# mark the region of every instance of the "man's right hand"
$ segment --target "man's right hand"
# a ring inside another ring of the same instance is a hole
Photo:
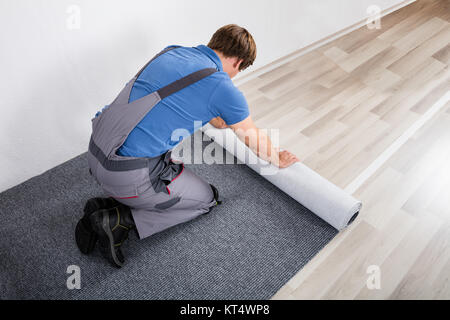
[[[230,128],[234,131],[241,141],[242,141],[260,158],[267,161],[280,168],[285,168],[300,160],[296,156],[288,151],[280,151],[276,148],[272,147],[271,139],[267,135],[259,131],[253,122],[250,116],[237,124],[230,125]],[[250,143],[251,140],[254,143]]]
[[[298,162],[300,161],[295,154],[292,153],[288,151],[284,150],[284,151],[279,152],[279,158],[278,167],[281,168],[285,168],[290,166],[296,162]]]

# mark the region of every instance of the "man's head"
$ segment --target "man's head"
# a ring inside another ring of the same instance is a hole
[[[241,71],[252,65],[256,57],[256,45],[252,36],[246,29],[234,24],[229,24],[218,29],[214,34],[208,44],[208,47],[214,50],[221,60],[223,66],[223,70],[232,78],[240,71]]]

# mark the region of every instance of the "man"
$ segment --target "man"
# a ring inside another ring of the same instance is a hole
[[[92,121],[93,130],[89,146],[88,160],[91,173],[109,197],[89,199],[84,208],[84,215],[78,223],[76,229],[76,242],[81,251],[86,254],[90,253],[97,242],[103,255],[119,268],[124,264],[124,257],[120,247],[127,238],[130,230],[136,230],[141,239],[180,223],[188,221],[208,212],[219,203],[217,189],[179,163],[172,162],[170,155],[172,148],[180,142],[171,139],[173,130],[182,128],[194,133],[194,121],[210,122],[217,128],[229,127],[260,157],[283,169],[299,160],[288,151],[279,152],[272,147],[270,140],[256,128],[250,116],[247,103],[243,95],[230,80],[241,71],[252,65],[256,57],[256,45],[250,33],[245,29],[236,25],[227,25],[216,31],[207,46],[201,45],[193,47],[169,46],[149,62],[125,87],[111,104],[98,113]]]

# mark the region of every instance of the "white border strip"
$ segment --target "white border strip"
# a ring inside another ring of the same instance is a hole
[[[238,86],[243,84],[255,78],[276,68],[312,51],[330,42],[366,25],[367,17],[365,19],[355,24],[341,30],[333,34],[297,50],[285,56],[280,58],[274,62],[269,63],[259,68],[254,71],[248,73],[241,76],[236,77],[233,81],[234,85]],[[417,0],[406,0],[402,2],[393,6],[382,11],[381,18],[408,5],[416,1]]]
[[[450,91],[448,91],[426,112],[409,128],[398,138],[380,155],[360,174],[350,183],[346,187],[344,190],[350,194],[352,194],[366,181],[403,145],[430,119],[450,100]]]

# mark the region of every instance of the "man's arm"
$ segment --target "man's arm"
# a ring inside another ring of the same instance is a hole
[[[279,152],[276,148],[273,147],[270,138],[262,131],[257,128],[250,116],[238,123],[228,126],[233,130],[240,140],[244,142],[257,156],[269,162],[278,167],[283,168],[288,167],[299,160],[296,156],[288,151]]]

